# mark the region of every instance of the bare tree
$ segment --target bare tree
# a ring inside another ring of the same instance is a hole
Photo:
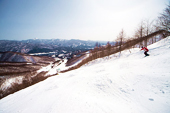
[[[108,57],[110,55],[111,45],[109,41],[108,41],[106,46]]]
[[[146,36],[154,32],[154,25],[153,27],[154,20],[150,21],[151,20],[145,20],[144,27],[145,27],[144,31],[145,29],[145,33],[144,33]]]
[[[154,21],[149,22],[151,21],[148,20],[145,20],[144,23],[144,36],[148,36],[150,34],[154,31],[153,24]],[[146,38],[144,42],[145,46],[146,48],[147,46],[148,39]],[[153,40],[152,38],[152,42],[153,44]]]
[[[162,29],[164,29],[170,31],[170,4],[168,5],[167,6],[163,12],[159,18],[158,16]]]
[[[144,36],[145,36],[145,31],[144,33],[145,30],[144,21],[141,21],[141,22],[135,32],[135,37],[140,38]],[[141,47],[143,45],[142,42],[140,42],[139,47]]]
[[[98,48],[99,44],[100,43],[96,42],[95,47]]]
[[[154,31],[158,31],[161,30],[160,20],[159,19],[155,19],[154,23],[153,24],[153,29]]]
[[[125,39],[125,33],[123,29],[122,29],[118,36],[117,37],[116,41],[119,47],[119,51],[121,55],[122,46]]]

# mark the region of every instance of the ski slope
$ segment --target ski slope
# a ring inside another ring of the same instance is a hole
[[[66,73],[60,73],[59,75],[51,77],[41,82],[22,90],[8,96],[0,100],[0,113],[170,113],[170,37],[160,41],[152,45],[148,46],[150,56],[144,57],[143,50],[141,52],[139,48],[131,49],[131,53],[127,50],[123,51],[119,57],[119,53],[117,54],[111,55],[109,59],[107,57],[98,59],[87,64],[76,70],[71,71]]]

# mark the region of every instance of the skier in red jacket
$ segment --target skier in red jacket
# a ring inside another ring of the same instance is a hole
[[[149,51],[147,47],[143,47],[143,45],[141,50],[142,50],[146,51],[144,52],[145,56],[149,56],[149,54],[147,52]]]

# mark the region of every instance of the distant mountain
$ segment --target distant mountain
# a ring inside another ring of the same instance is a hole
[[[28,40],[16,41],[4,40],[0,40],[0,51],[3,52],[10,51],[24,53],[33,53],[50,52],[56,52],[60,53],[62,51],[78,51],[76,50],[85,51],[91,49],[95,47],[96,41],[86,41],[73,39],[69,40],[53,39],[30,39]],[[103,41],[98,41],[101,45],[105,45],[107,43]]]

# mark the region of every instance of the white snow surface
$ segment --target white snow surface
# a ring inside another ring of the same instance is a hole
[[[8,96],[0,100],[0,113],[170,113],[170,37],[160,41],[152,45],[148,46],[150,56],[144,57],[143,51],[139,51],[139,48],[131,49],[131,53],[127,50],[123,51],[118,58],[119,54],[111,55],[109,59],[107,57],[98,59],[87,64],[76,70],[64,73],[60,73],[59,75],[51,77],[41,82],[22,90]]]

